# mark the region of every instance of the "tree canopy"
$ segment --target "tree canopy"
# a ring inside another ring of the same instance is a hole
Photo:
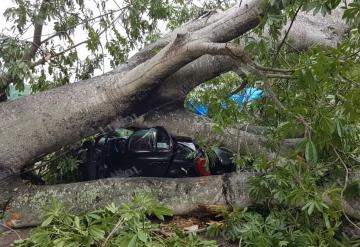
[[[198,16],[207,11],[218,7],[223,8],[230,5],[226,2],[206,2],[200,5],[195,4],[191,1],[160,1],[146,0],[117,2],[119,1],[61,1],[14,1],[15,6],[7,9],[4,13],[8,26],[1,38],[1,89],[4,90],[11,82],[22,91],[25,83],[30,84],[34,93],[58,86],[92,77],[96,69],[100,72],[106,69],[114,68],[127,60],[130,51],[141,49],[145,45],[155,40],[166,30],[173,29],[193,17]],[[79,54],[77,49],[81,45],[85,54]],[[26,37],[32,34],[31,39]]]

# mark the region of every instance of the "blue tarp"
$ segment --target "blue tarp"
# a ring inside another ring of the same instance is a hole
[[[244,88],[243,94],[234,94],[229,97],[229,99],[233,100],[239,107],[240,112],[241,110],[243,105],[262,98],[263,96],[263,90],[253,87],[249,87],[245,89]],[[194,103],[190,101],[186,103],[190,110],[197,114],[197,115],[204,116],[208,116],[208,106],[205,105],[200,103]],[[224,102],[223,107],[226,108],[226,104]]]
[[[31,86],[27,84],[24,85],[24,90],[22,91],[17,90],[15,86],[16,85],[10,84],[8,88],[8,100],[14,100],[21,97],[30,95],[31,93]]]

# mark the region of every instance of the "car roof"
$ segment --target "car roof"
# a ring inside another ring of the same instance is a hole
[[[185,136],[172,136],[172,137],[175,141],[186,142],[194,142],[194,138]]]

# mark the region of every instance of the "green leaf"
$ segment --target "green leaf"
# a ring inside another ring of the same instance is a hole
[[[78,216],[75,216],[74,221],[75,226],[77,229],[81,229],[80,222],[80,220]]]
[[[337,133],[340,138],[344,137],[343,136],[343,127],[340,121],[338,119],[336,122]]]
[[[147,242],[147,236],[143,231],[139,230],[137,236],[139,239],[141,241],[145,243]]]
[[[313,212],[315,204],[315,202],[313,202],[309,205],[308,209],[307,213],[308,211],[308,215],[311,215]]]
[[[94,239],[99,240],[103,239],[105,235],[105,231],[103,230],[98,226],[91,226],[89,229],[89,233]]]
[[[164,207],[154,207],[153,209],[153,213],[158,219],[163,220],[164,220],[164,216],[173,216],[173,211],[171,209]]]
[[[89,213],[88,216],[96,220],[100,220],[101,218],[102,217],[95,213]]]
[[[305,157],[308,162],[312,162],[315,163],[317,162],[318,156],[316,148],[314,144],[310,139],[306,144],[305,153]]]
[[[331,225],[329,219],[329,215],[325,213],[323,213],[323,217],[325,222],[326,228],[329,229],[331,228]]]
[[[55,240],[52,242],[56,245],[53,246],[58,247],[64,247],[66,244],[64,239],[62,238],[60,238]]]
[[[289,242],[287,241],[281,240],[283,241],[280,241],[278,245],[279,247],[288,246]]]
[[[134,235],[131,239],[128,244],[128,247],[135,247],[136,245],[137,235]]]
[[[311,215],[313,212],[315,206],[315,202],[313,201],[308,202],[305,206],[303,206],[302,210],[305,211],[303,210],[307,210],[308,215]]]
[[[51,224],[52,220],[54,219],[54,215],[49,216],[46,220],[44,220],[41,225],[42,226],[49,226],[47,225]]]

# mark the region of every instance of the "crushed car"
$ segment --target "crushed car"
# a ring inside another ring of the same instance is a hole
[[[196,142],[194,139],[188,137],[171,135],[162,127],[159,126],[151,128],[145,128],[129,130],[125,134],[124,129],[118,129],[108,134],[99,135],[92,141],[85,141],[81,150],[83,158],[79,168],[82,181],[113,177],[133,177],[137,176],[148,177],[187,177],[206,176],[220,174],[235,171],[235,166],[232,160],[233,153],[231,151],[221,147],[216,147],[212,148],[212,155],[208,155]]]

